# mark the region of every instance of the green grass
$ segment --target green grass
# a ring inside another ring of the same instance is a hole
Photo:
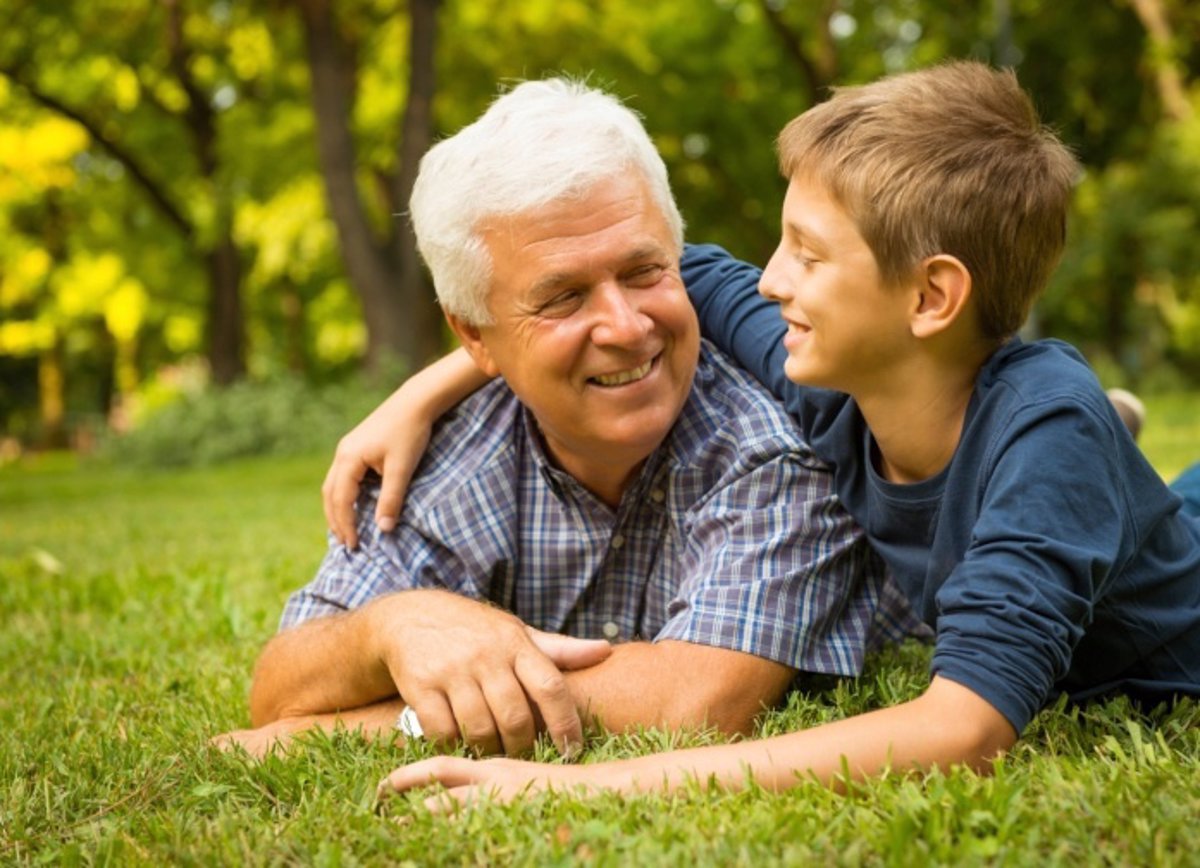
[[[1057,708],[1043,712],[1016,750],[987,777],[958,770],[923,777],[890,776],[838,795],[808,784],[781,795],[689,792],[674,796],[576,800],[551,794],[508,806],[485,805],[458,821],[434,817],[402,798],[378,813],[372,796],[379,777],[399,763],[421,755],[422,748],[374,745],[348,734],[310,738],[289,755],[257,764],[207,748],[208,736],[247,723],[245,706],[251,663],[274,626],[287,591],[309,578],[325,546],[317,490],[326,458],[261,460],[194,472],[137,475],[55,459],[0,471],[0,864],[212,865],[506,864],[699,865],[822,864],[1171,864],[1200,862],[1200,706],[1191,702],[1145,717],[1120,700],[1079,710]],[[908,646],[876,658],[865,677],[800,694],[762,723],[768,733],[787,730],[904,699],[921,691],[928,651]],[[712,740],[711,734],[593,737],[585,762]]]
[[[1187,467],[1200,460],[1200,395],[1193,393],[1171,393],[1162,395],[1145,397],[1147,419],[1139,441],[1143,450],[1163,476],[1170,481]]]

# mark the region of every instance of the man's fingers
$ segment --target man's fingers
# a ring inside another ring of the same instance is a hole
[[[537,707],[548,732],[559,751],[565,756],[569,755],[582,745],[582,724],[572,695],[565,678],[550,659],[534,649],[517,655],[514,671],[522,686]]]
[[[402,690],[402,694],[417,716],[424,738],[446,746],[455,745],[459,736],[458,726],[449,703],[442,694],[432,691],[407,693]]]
[[[448,698],[463,741],[469,746],[485,755],[493,755],[501,752],[500,738],[493,715],[479,685],[471,681],[455,684],[448,690]]]
[[[605,640],[589,640],[543,631],[527,626],[526,628],[534,644],[544,654],[561,670],[569,671],[593,666],[608,658],[612,652],[612,645]]]
[[[251,756],[261,760],[275,749],[283,747],[288,736],[283,733],[276,733],[268,727],[258,729],[249,729],[232,731],[212,737],[208,742],[213,746],[225,752],[230,752],[239,747]]]
[[[502,670],[483,681],[482,686],[484,695],[499,732],[503,752],[509,756],[518,756],[526,754],[532,749],[536,735],[534,716],[527,697],[519,682],[509,670]]]

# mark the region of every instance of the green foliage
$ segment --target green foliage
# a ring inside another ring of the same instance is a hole
[[[506,806],[483,803],[458,820],[430,816],[413,796],[375,806],[374,784],[395,765],[428,755],[428,747],[371,744],[349,733],[305,738],[288,754],[257,763],[207,748],[209,736],[247,724],[246,693],[256,652],[273,632],[287,592],[309,579],[325,548],[316,489],[325,466],[323,457],[242,461],[202,472],[147,474],[94,465],[79,469],[56,457],[0,472],[0,861],[6,864],[428,865],[556,864],[723,866],[850,864],[1163,865],[1189,863],[1200,849],[1200,706],[1191,701],[1143,716],[1121,699],[1077,710],[1059,706],[1043,711],[1017,749],[984,777],[958,768],[921,776],[895,774],[851,788],[845,796],[807,783],[781,794],[703,792],[698,786],[676,795],[582,799],[547,794]],[[909,645],[872,659],[868,673],[857,681],[814,683],[764,719],[762,733],[789,731],[913,696],[927,679],[928,650]],[[713,733],[669,734],[651,731],[623,736],[592,734],[583,762],[719,741]]]
[[[1159,127],[1152,135],[1148,150],[1134,159],[1121,159],[1087,175],[1078,187],[1071,231],[1072,241],[1051,288],[1039,308],[1044,329],[1087,348],[1092,358],[1110,357],[1136,385],[1152,382],[1152,373],[1168,365],[1193,376],[1200,375],[1200,252],[1193,240],[1200,235],[1200,111],[1193,118]]]
[[[764,263],[775,245],[782,190],[770,141],[785,122],[827,93],[827,88],[959,56],[1014,63],[1046,119],[1077,150],[1085,167],[1065,263],[1038,312],[1042,333],[1072,340],[1139,389],[1193,383],[1200,377],[1200,295],[1195,237],[1200,171],[1200,4],[1157,0],[1173,42],[1165,49],[1148,40],[1135,3],[1032,0],[972,4],[948,0],[639,2],[635,0],[456,0],[441,5],[433,115],[437,134],[451,134],[477,115],[504,81],[567,72],[609,87],[640,112],[666,160],[692,239],[716,241],[745,258]],[[364,318],[342,264],[319,164],[305,44],[295,4],[147,3],[137,0],[8,0],[0,21],[0,370],[6,377],[66,382],[67,417],[105,413],[163,368],[200,353],[211,330],[206,255],[226,232],[237,247],[251,371],[289,369],[316,381],[362,357]],[[396,139],[407,97],[408,5],[398,0],[342,0],[335,10],[358,63],[351,118],[362,197],[375,244],[403,207],[385,181],[400,160]],[[38,429],[38,389],[0,385],[0,425],[24,437]],[[1179,119],[1164,111],[1159,84],[1163,72],[1174,72],[1195,110]],[[211,149],[200,147],[192,115],[201,105],[213,108]],[[180,9],[186,64],[173,55],[167,22]],[[142,184],[99,138],[115,141],[145,170]],[[180,217],[173,221],[145,190],[154,186]],[[35,93],[88,118],[85,127]]]
[[[223,389],[209,388],[183,394],[148,412],[131,431],[106,437],[99,457],[133,467],[205,466],[242,457],[258,455],[296,455],[330,451],[338,438],[383,400],[398,380],[357,376],[333,384],[315,385],[293,375],[281,374],[262,380],[245,380]]]

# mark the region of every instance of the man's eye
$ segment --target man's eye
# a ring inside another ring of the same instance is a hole
[[[665,270],[662,266],[656,265],[647,265],[636,269],[626,276],[625,282],[629,285],[636,287],[647,287],[652,286],[660,281]]]
[[[560,293],[543,303],[539,309],[539,313],[546,316],[560,316],[565,315],[578,308],[583,294],[576,290],[570,290]]]

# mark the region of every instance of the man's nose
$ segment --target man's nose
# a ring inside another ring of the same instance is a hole
[[[616,284],[604,286],[597,295],[596,321],[592,331],[592,338],[595,343],[603,345],[609,344],[627,346],[634,345],[645,339],[653,327],[652,319],[640,311],[636,302],[636,290],[626,290]]]

